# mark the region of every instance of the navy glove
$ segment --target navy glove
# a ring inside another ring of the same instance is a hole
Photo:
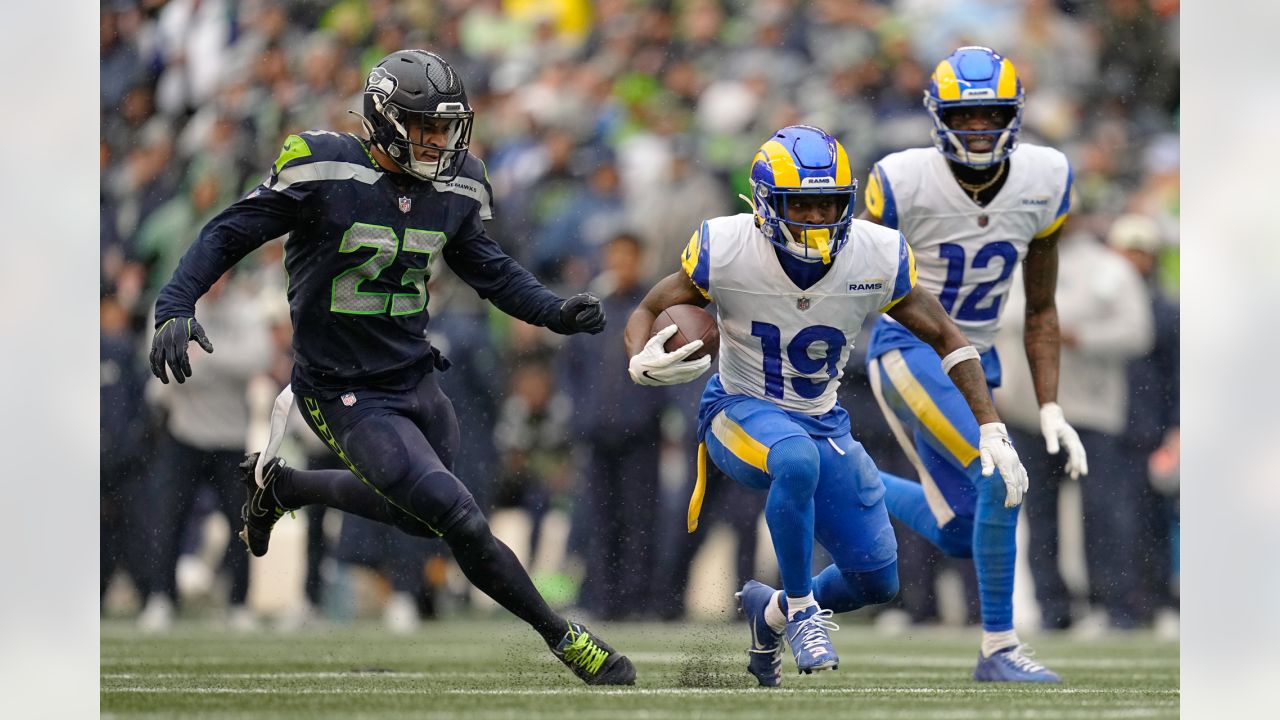
[[[179,384],[192,375],[188,352],[188,342],[194,340],[208,353],[213,353],[213,346],[200,325],[193,317],[179,317],[166,320],[156,328],[150,355],[150,365],[152,373],[166,385],[169,381],[165,370],[166,364]]]
[[[598,334],[603,330],[606,324],[605,315],[599,299],[590,293],[581,293],[570,298],[563,303],[560,309],[560,322],[569,333],[581,333]]]

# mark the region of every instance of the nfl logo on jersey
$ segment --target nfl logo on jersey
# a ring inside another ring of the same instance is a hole
[[[799,297],[796,303],[797,309],[801,311],[805,311],[809,309],[811,302],[808,297]]]
[[[354,405],[357,401],[356,397],[353,392],[349,392],[342,395],[340,399],[344,406],[350,407]]]
[[[412,203],[411,198],[404,196],[398,197],[398,206],[400,211],[406,214],[410,212]]]

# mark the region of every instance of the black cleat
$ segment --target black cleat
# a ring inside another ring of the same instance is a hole
[[[599,638],[590,634],[584,626],[570,621],[569,628],[558,645],[552,649],[553,654],[559,659],[576,675],[588,685],[631,685],[635,683],[636,671],[631,661]]]
[[[279,457],[270,459],[264,467],[264,487],[258,487],[255,477],[255,470],[259,453],[250,453],[239,466],[247,492],[247,499],[242,508],[242,518],[244,526],[239,535],[253,556],[260,557],[267,553],[270,535],[275,523],[289,510],[278,504],[273,486],[279,477],[279,471],[287,465]]]

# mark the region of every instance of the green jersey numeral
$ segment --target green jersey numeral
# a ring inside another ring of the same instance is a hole
[[[341,273],[332,280],[331,312],[358,315],[379,315],[388,313],[392,316],[403,316],[422,312],[428,303],[427,282],[432,255],[444,245],[446,238],[443,232],[414,229],[406,229],[403,244],[391,227],[359,223],[354,223],[344,234],[339,249],[340,253],[351,253],[363,248],[372,248],[376,253],[364,262]],[[414,291],[405,293],[368,292],[360,289],[365,282],[374,280],[393,263],[400,250],[427,255],[425,267],[407,269],[399,282],[403,285],[412,287]]]

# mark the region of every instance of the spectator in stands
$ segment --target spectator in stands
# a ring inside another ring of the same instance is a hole
[[[579,604],[606,620],[645,616],[650,611],[647,602],[653,580],[654,554],[658,539],[660,417],[667,403],[666,394],[635,385],[626,373],[629,359],[622,342],[623,322],[608,325],[598,340],[587,343],[570,337],[565,353],[565,379],[574,403],[574,440],[586,443],[589,458],[580,477],[580,502],[575,508],[574,522],[586,524],[577,530],[586,538],[587,568]],[[643,245],[633,233],[616,234],[603,248],[603,274],[595,284],[607,317],[626,317],[649,289],[643,282]]]
[[[1135,606],[1143,623],[1155,621],[1157,630],[1165,635],[1177,635],[1177,609],[1175,575],[1177,548],[1175,541],[1179,513],[1178,480],[1180,420],[1179,310],[1177,300],[1168,296],[1157,279],[1157,260],[1164,246],[1158,223],[1148,216],[1132,214],[1119,217],[1108,231],[1107,242],[1133,265],[1145,281],[1150,294],[1155,333],[1154,344],[1150,352],[1129,362],[1129,416],[1123,444],[1127,460],[1121,467],[1126,482],[1137,489],[1137,512],[1133,520],[1138,532],[1133,552],[1138,578]]]
[[[1133,603],[1137,569],[1132,549],[1136,542],[1137,488],[1125,479],[1122,440],[1128,415],[1128,363],[1151,349],[1153,333],[1149,298],[1140,274],[1087,231],[1075,230],[1066,234],[1060,244],[1056,300],[1062,337],[1059,401],[1068,422],[1076,429],[1088,454],[1090,473],[1078,479],[1083,503],[1084,549],[1089,581],[1089,600],[1095,609],[1106,611],[1112,628],[1132,628],[1138,621]],[[1073,624],[1072,598],[1059,570],[1059,491],[1066,478],[1063,455],[1050,455],[1041,436],[1029,373],[1013,349],[999,353],[1005,366],[1000,408],[1034,484],[1024,500],[1030,537],[1029,560],[1044,628],[1063,629]],[[1024,297],[1019,279],[1014,281],[1001,340],[1021,336]]]
[[[166,416],[164,435],[145,484],[146,504],[143,534],[147,549],[149,596],[139,620],[142,629],[157,632],[169,629],[177,600],[175,574],[181,533],[199,486],[206,483],[214,489],[230,528],[240,528],[244,489],[237,466],[245,454],[249,417],[247,390],[250,379],[269,368],[273,355],[267,320],[253,298],[228,275],[224,275],[196,305],[204,326],[222,340],[218,353],[191,357],[192,366],[199,364],[194,377],[185,385],[163,385],[154,380],[149,387],[154,402]],[[233,535],[228,539],[235,549],[227,555],[231,580],[228,618],[234,629],[250,630],[257,621],[246,603],[249,588],[248,555],[240,551],[240,540]]]

